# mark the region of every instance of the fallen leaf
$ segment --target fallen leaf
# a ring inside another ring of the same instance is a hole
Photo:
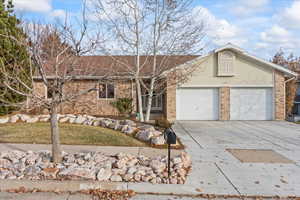
[[[280,185],[275,185],[275,187],[280,188]]]
[[[283,179],[280,179],[281,182],[287,184],[288,182]]]

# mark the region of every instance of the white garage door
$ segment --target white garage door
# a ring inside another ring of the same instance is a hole
[[[273,120],[273,103],[272,88],[230,88],[230,119],[233,120]]]
[[[176,115],[177,120],[218,120],[219,107],[218,98],[218,89],[214,88],[181,88],[177,89],[176,98]]]

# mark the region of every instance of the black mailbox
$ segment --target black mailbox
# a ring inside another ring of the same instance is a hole
[[[165,141],[166,139],[167,144],[176,144],[176,135],[174,131],[170,128],[167,128],[164,133]]]

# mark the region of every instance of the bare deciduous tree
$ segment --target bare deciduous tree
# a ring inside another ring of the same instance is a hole
[[[198,54],[202,51],[205,34],[205,29],[204,24],[201,18],[201,13],[196,13],[192,6],[193,0],[103,0],[92,0],[92,8],[93,17],[97,23],[100,30],[105,30],[104,34],[106,42],[102,45],[101,52],[114,58],[114,54],[130,55],[135,57],[135,62],[129,64],[116,59],[127,70],[129,75],[135,80],[137,90],[138,108],[141,122],[150,120],[150,113],[152,105],[152,100],[154,93],[162,93],[166,86],[166,79],[165,75],[167,71],[183,58],[182,55]],[[144,117],[143,109],[142,96],[146,97],[147,101],[146,106],[146,117]],[[187,74],[177,73],[178,77],[174,77],[178,82],[184,79],[182,76],[187,76]],[[144,69],[151,64],[150,69]]]
[[[0,64],[0,69],[5,80],[3,81],[4,87],[28,98],[30,108],[41,107],[48,109],[50,114],[52,149],[52,158],[54,162],[61,162],[62,157],[60,144],[58,122],[58,109],[61,104],[75,100],[78,97],[96,89],[97,83],[89,88],[75,92],[65,92],[64,86],[76,80],[78,74],[85,76],[95,75],[92,67],[93,63],[87,63],[82,60],[82,56],[94,51],[100,40],[98,35],[94,30],[92,36],[89,31],[89,24],[85,17],[84,12],[82,20],[76,25],[72,25],[66,22],[49,25],[43,25],[31,23],[23,27],[29,39],[22,41],[17,41],[19,45],[23,45],[27,47],[30,57],[26,58],[31,62],[29,66],[31,74],[25,79],[20,79],[18,75],[23,68],[14,67],[15,71],[12,73],[8,72],[6,66]],[[47,89],[48,93],[51,97],[45,97],[45,95],[37,92],[34,87],[34,80],[40,79]],[[6,37],[12,40],[17,39],[9,35],[1,35],[0,37]],[[24,106],[23,102],[17,106]],[[103,78],[107,77],[103,74]],[[5,102],[8,104],[11,102]]]
[[[285,53],[281,50],[275,54],[275,55],[272,60],[273,63],[281,65],[287,68],[292,71],[299,72],[300,70],[300,57],[297,57],[292,54],[291,54],[287,57],[285,57]],[[286,87],[286,110],[287,116],[291,116],[293,110],[295,99],[298,86],[297,83],[297,79],[292,79],[294,80],[288,81]]]

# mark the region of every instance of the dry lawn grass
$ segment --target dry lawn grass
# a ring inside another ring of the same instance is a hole
[[[89,145],[112,146],[135,146],[137,147],[146,146],[148,145],[138,140],[131,136],[128,136],[120,132],[105,128],[99,127],[88,126],[73,124],[59,124],[60,130],[60,138],[62,144],[75,145]],[[43,144],[51,144],[50,133],[50,123],[34,123],[30,124],[26,123],[16,123],[14,124],[8,124],[0,125],[0,143],[20,143]]]

